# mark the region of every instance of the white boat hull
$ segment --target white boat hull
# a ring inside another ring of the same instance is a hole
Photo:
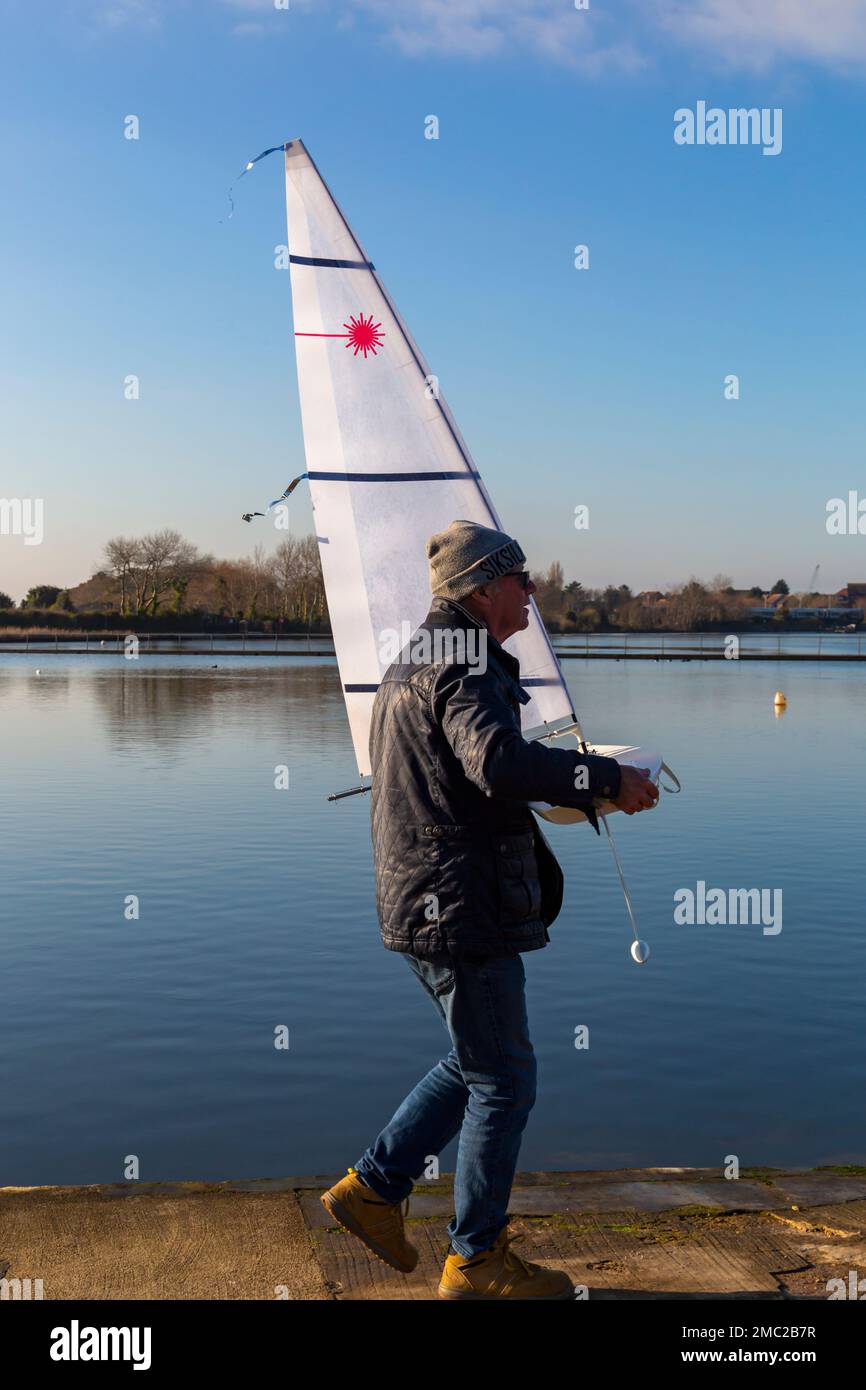
[[[648,769],[651,781],[657,783],[663,763],[662,756],[657,751],[631,745],[598,745],[587,743],[587,751],[596,755],[615,758],[621,765]],[[583,812],[575,808],[556,806],[543,802],[530,802],[530,808],[545,819],[555,824],[572,824],[588,819]],[[613,813],[619,809],[613,802],[601,800],[596,803],[598,811],[605,814]],[[576,733],[557,737],[556,744],[560,745],[567,739],[580,746]]]

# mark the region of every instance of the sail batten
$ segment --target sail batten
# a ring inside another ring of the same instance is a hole
[[[359,771],[369,775],[368,735],[373,698],[392,656],[391,633],[417,629],[431,605],[425,545],[430,535],[460,518],[504,530],[478,470],[429,367],[356,236],[301,141],[291,141],[285,148],[288,239],[297,365],[307,469],[335,647]],[[533,601],[529,627],[505,644],[519,660],[530,702],[521,709],[524,730],[541,730],[575,717],[558,662]]]

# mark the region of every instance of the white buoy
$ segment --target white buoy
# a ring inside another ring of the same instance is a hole
[[[644,941],[636,939],[632,943],[630,949],[630,953],[634,961],[639,964],[645,964],[649,957],[650,953],[650,946]]]
[[[787,700],[783,692],[777,690],[774,699],[774,705],[777,707],[782,707],[787,705]]]
[[[35,673],[37,676],[41,675],[41,669],[37,667]]]

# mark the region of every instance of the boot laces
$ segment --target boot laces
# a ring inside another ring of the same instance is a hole
[[[372,1210],[376,1212],[376,1219],[374,1224],[380,1231],[403,1235],[403,1222],[408,1214],[409,1206],[409,1198],[405,1198],[404,1203],[384,1204],[375,1203]]]
[[[376,1199],[372,1204],[377,1212],[378,1220],[373,1224],[382,1229],[392,1229],[401,1233],[403,1221],[408,1215],[410,1198],[408,1196],[403,1203],[383,1203]],[[347,1171],[349,1174],[356,1173],[355,1169],[350,1167]],[[370,1190],[373,1198],[377,1195]]]
[[[531,1276],[542,1267],[523,1258],[510,1248],[514,1242],[524,1239],[524,1233],[517,1233],[513,1235],[505,1235],[503,1242],[503,1267],[511,1273],[521,1273]]]

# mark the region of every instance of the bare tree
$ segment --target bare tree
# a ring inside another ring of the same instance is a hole
[[[325,616],[327,609],[318,543],[315,536],[307,535],[300,540],[298,550],[299,566],[298,589],[302,621],[308,622],[312,619]]]
[[[128,601],[133,581],[133,574],[139,562],[140,543],[137,539],[119,536],[107,541],[104,552],[104,564],[109,573],[120,583],[120,613],[126,615]]]
[[[299,553],[299,541],[294,536],[285,536],[281,541],[271,559],[271,570],[278,596],[277,603],[281,617],[286,618],[290,616],[295,593],[301,574],[301,561]]]

